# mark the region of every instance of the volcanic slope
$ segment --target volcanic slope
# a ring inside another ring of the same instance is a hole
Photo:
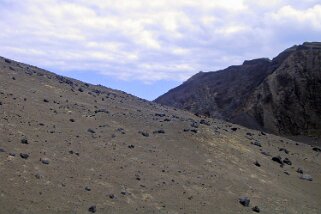
[[[272,135],[259,132],[218,120],[198,117],[188,112],[166,107],[108,88],[87,84],[73,79],[65,78],[35,67],[0,57],[0,213],[251,213],[254,206],[258,206],[261,213],[321,213],[321,164],[320,149]],[[248,208],[246,201],[239,204],[239,198],[245,196],[251,200]]]
[[[276,134],[291,136],[303,135],[310,136],[321,137],[321,42],[306,42],[301,45],[296,45],[285,50],[272,60],[263,58],[245,61],[242,65],[235,66],[231,66],[223,70],[215,72],[201,72],[195,75],[181,85],[169,91],[155,100],[158,103],[192,111],[192,112],[226,120],[235,123],[251,128],[267,131]]]

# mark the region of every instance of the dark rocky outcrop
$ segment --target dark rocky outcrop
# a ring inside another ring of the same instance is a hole
[[[293,135],[309,135],[320,136],[321,130],[321,43],[315,42],[311,42],[289,48],[284,51],[272,60],[264,58],[246,61],[242,65],[236,66],[231,66],[223,70],[212,72],[201,72],[195,75],[181,85],[169,91],[155,100],[158,103],[188,110],[198,114],[222,119],[237,123],[247,127],[267,131],[278,134]]]

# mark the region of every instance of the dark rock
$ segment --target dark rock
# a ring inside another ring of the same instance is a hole
[[[297,173],[302,174],[303,174],[303,170],[300,168],[299,167],[296,171]]]
[[[44,99],[43,98],[43,102],[48,103],[49,101],[50,100]]]
[[[95,114],[100,113],[104,113],[109,114],[109,111],[105,109],[97,109],[99,110],[95,110]]]
[[[256,206],[252,208],[252,211],[259,213],[260,213],[260,210],[258,206]]]
[[[265,151],[261,151],[261,155],[262,154],[266,156],[271,156],[269,152]]]
[[[289,154],[289,151],[288,150],[284,148],[280,148],[279,151],[283,151],[287,154]]]
[[[300,179],[304,180],[311,181],[313,180],[312,176],[307,174],[302,174],[300,177]]]
[[[321,152],[321,149],[316,147],[315,146],[312,150],[317,152]]]
[[[96,213],[96,206],[94,205],[90,207],[89,206],[88,211],[92,213]]]
[[[258,167],[262,166],[261,165],[257,160],[254,164]]]
[[[191,125],[191,127],[196,128],[200,127],[199,126],[197,122],[193,122]]]
[[[166,132],[163,130],[157,130],[152,133],[156,134],[164,134]]]
[[[11,63],[11,60],[7,59],[4,60],[4,61],[9,64]]]
[[[265,135],[267,134],[263,132],[259,132],[262,134],[260,135]]]
[[[246,207],[248,207],[250,203],[250,199],[247,197],[240,197],[239,199],[239,203]]]
[[[9,155],[13,157],[17,156],[16,155],[15,153],[10,152]]]
[[[253,142],[251,142],[251,144],[259,147],[262,147],[261,143],[257,141]]]
[[[44,164],[48,165],[49,163],[49,159],[45,158],[41,158],[40,161]]]
[[[238,129],[234,127],[230,129],[233,131],[236,131]]]
[[[4,152],[6,151],[2,148],[0,148],[0,152]]]
[[[201,124],[205,125],[210,126],[210,122],[203,119],[201,121],[200,119],[200,124]]]
[[[138,132],[143,135],[145,137],[149,137],[149,133],[142,131]]]
[[[29,155],[25,153],[20,153],[20,157],[24,159],[28,159],[29,157]]]
[[[164,117],[167,116],[163,113],[155,113],[155,116],[160,117]]]
[[[132,149],[136,146],[133,145],[129,145],[128,148]]]
[[[283,164],[282,159],[280,156],[274,156],[276,157],[272,157],[272,160],[282,165]]]
[[[185,129],[182,131],[186,132],[190,131],[190,129]]]
[[[87,186],[85,188],[86,191],[91,191],[91,188]]]
[[[115,199],[115,195],[114,194],[110,194],[109,197],[111,199]]]
[[[26,138],[22,138],[24,139],[21,139],[21,143],[24,144],[29,144],[27,139]]]
[[[96,133],[93,129],[89,128],[87,131],[93,134]]]
[[[83,88],[78,88],[79,93],[80,92],[84,92]]]
[[[292,165],[292,162],[287,158],[286,157],[283,161],[283,163],[287,164],[288,165]]]
[[[71,118],[69,121],[71,122],[75,122],[75,120]]]

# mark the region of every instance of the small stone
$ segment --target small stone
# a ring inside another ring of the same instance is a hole
[[[287,164],[288,165],[292,165],[292,162],[287,158],[286,157],[283,161],[283,163]]]
[[[29,157],[29,155],[25,153],[20,153],[20,157],[24,159],[28,159]]]
[[[86,191],[91,191],[91,188],[87,186],[85,188]]]
[[[256,160],[254,164],[258,167],[260,167],[262,165],[257,161]]]
[[[92,213],[95,213],[96,211],[96,206],[94,205],[90,207],[89,207],[88,211]]]
[[[10,152],[9,155],[13,157],[17,156],[16,155],[15,153]]]
[[[26,138],[22,138],[24,139],[21,139],[21,143],[24,144],[29,144],[27,139]]]
[[[40,161],[44,164],[48,165],[49,163],[49,159],[45,158],[41,158]]]
[[[300,168],[299,167],[296,171],[297,173],[302,174],[303,174],[303,170]]]
[[[279,151],[283,151],[287,154],[289,154],[289,151],[288,150],[284,148],[280,148]]]
[[[89,128],[87,131],[93,134],[96,133],[93,129]]]
[[[163,130],[158,130],[153,132],[155,134],[164,134],[166,132]]]
[[[313,180],[312,176],[307,174],[302,174],[300,177],[300,179],[304,180],[311,181]]]
[[[36,173],[35,176],[37,179],[42,179],[43,177],[40,173]]]
[[[149,137],[149,133],[142,131],[138,132],[140,133],[145,137]]]
[[[71,122],[75,122],[75,120],[71,118],[69,121]]]
[[[238,129],[234,127],[230,129],[233,131],[236,131]]]
[[[269,152],[265,151],[263,151],[260,153],[266,156],[271,156]]]
[[[0,152],[4,152],[6,151],[2,148],[0,148]]]
[[[261,143],[257,141],[253,142],[251,142],[251,144],[259,147],[262,147]]]
[[[114,199],[115,197],[115,195],[114,194],[110,194],[109,197],[110,199]]]
[[[250,199],[247,197],[243,197],[239,198],[239,203],[246,207],[248,207],[250,203]]]
[[[260,210],[258,206],[256,206],[252,208],[252,211],[259,213],[260,213]]]
[[[132,149],[136,146],[133,145],[129,145],[128,148]]]
[[[44,102],[48,103],[49,101],[47,99],[43,99]]]
[[[312,150],[317,152],[321,152],[321,149],[316,147],[315,146]]]
[[[282,158],[279,156],[274,156],[276,157],[272,157],[272,160],[282,165],[283,165]]]

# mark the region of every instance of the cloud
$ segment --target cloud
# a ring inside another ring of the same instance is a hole
[[[88,71],[98,74],[110,76],[123,80],[139,80],[146,83],[162,80],[170,80],[183,81],[200,70],[204,71],[221,69],[232,64],[240,64],[243,60],[258,57],[273,57],[280,51],[295,44],[321,38],[321,3],[316,0],[301,1],[297,0],[228,0],[222,1],[202,0],[198,1],[190,0],[164,0],[160,1],[140,0],[111,0],[107,1],[99,0],[63,0],[1,0],[0,5],[0,55],[57,71],[66,72]]]

